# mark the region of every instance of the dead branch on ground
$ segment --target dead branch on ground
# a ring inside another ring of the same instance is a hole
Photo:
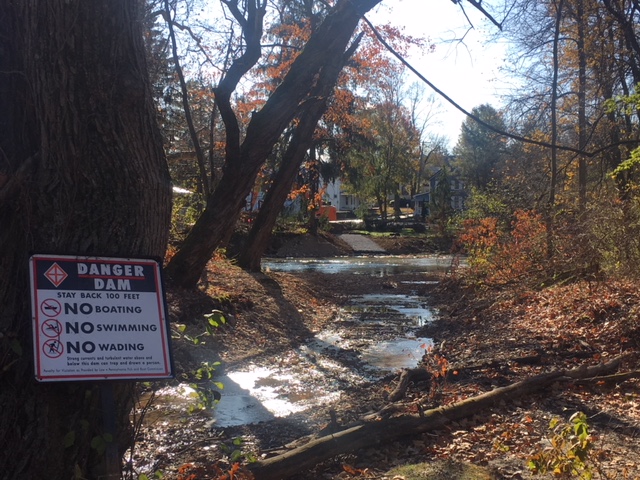
[[[504,387],[500,387],[473,397],[445,406],[423,411],[418,414],[405,414],[401,416],[388,418],[374,415],[367,416],[367,421],[338,432],[315,439],[306,444],[274,457],[257,462],[249,467],[256,477],[261,480],[284,479],[311,468],[321,462],[337,455],[390,442],[401,437],[419,434],[439,429],[449,423],[473,415],[502,401],[508,401],[543,389],[555,383],[568,384],[609,375],[616,371],[625,356],[619,356],[608,362],[593,366],[583,366],[569,370],[559,370],[534,376]]]

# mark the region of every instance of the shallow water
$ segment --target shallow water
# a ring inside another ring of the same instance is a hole
[[[435,319],[434,312],[427,307],[425,298],[415,295],[386,293],[355,296],[339,313],[334,323],[300,347],[269,360],[268,364],[252,365],[226,372],[225,376],[215,379],[225,385],[221,400],[213,412],[213,427],[228,427],[267,421],[320,408],[338,400],[350,387],[364,385],[400,369],[415,367],[432,343],[431,339],[415,336],[417,330]],[[451,257],[386,257],[280,260],[263,261],[264,269],[291,272],[311,271],[329,274],[366,274],[388,276],[404,273],[418,273],[439,271],[450,267]]]
[[[299,272],[315,272],[329,274],[364,274],[378,276],[392,275],[404,273],[422,273],[446,271],[451,268],[452,260],[451,256],[438,255],[440,256],[414,256],[410,257],[388,256],[353,257],[330,258],[284,259],[267,258],[262,260],[262,267],[264,271]]]

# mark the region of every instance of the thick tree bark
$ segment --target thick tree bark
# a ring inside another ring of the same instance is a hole
[[[170,218],[170,182],[148,81],[138,14],[139,3],[126,0],[53,0],[42,2],[30,0],[0,3],[0,23],[3,27],[0,54],[0,172],[8,179],[0,189],[0,323],[0,471],[4,479],[99,477],[102,458],[91,446],[91,439],[103,433],[97,384],[81,382],[36,384],[33,371],[28,279],[28,256],[33,252],[88,255],[141,256],[163,256]],[[122,432],[127,421],[127,385],[116,384],[119,419]]]
[[[304,49],[296,59],[283,81],[270,97],[262,109],[254,114],[247,128],[246,136],[240,147],[236,149],[227,131],[227,155],[225,169],[219,185],[209,198],[205,210],[192,229],[180,249],[167,265],[166,273],[175,285],[187,288],[194,288],[216,248],[234,227],[249,192],[261,167],[281,134],[289,124],[317,81],[320,71],[336,57],[342,56],[361,17],[381,0],[342,0],[336,5],[310,38]],[[227,130],[231,122],[225,119]]]
[[[283,454],[256,463],[249,466],[257,479],[264,480],[284,479],[311,468],[321,462],[337,455],[386,443],[400,437],[419,434],[439,429],[451,422],[476,414],[482,409],[492,406],[501,401],[506,401],[541,390],[556,382],[564,382],[590,378],[609,374],[617,369],[623,357],[619,357],[607,363],[591,367],[584,366],[573,370],[552,372],[532,377],[505,387],[501,387],[479,395],[446,406],[425,411],[418,415],[407,415],[390,418],[374,416],[364,423],[317,439]]]

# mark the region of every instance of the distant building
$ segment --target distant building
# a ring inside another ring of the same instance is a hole
[[[341,180],[339,178],[327,183],[323,199],[324,203],[335,207],[339,211],[349,211],[353,212],[361,206],[362,202],[354,195],[348,193],[343,189]]]
[[[429,217],[431,213],[432,196],[441,182],[446,179],[449,183],[449,198],[451,209],[455,211],[460,211],[464,209],[466,195],[465,184],[455,173],[453,169],[445,171],[445,167],[441,167],[430,177],[428,183],[425,187],[425,191],[413,196],[414,208],[414,216],[425,218]]]

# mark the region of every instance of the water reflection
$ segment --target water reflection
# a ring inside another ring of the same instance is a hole
[[[433,345],[432,339],[422,338],[416,338],[414,339],[398,339],[383,341],[373,344],[363,351],[362,360],[371,368],[390,372],[405,368],[413,368],[417,366],[425,352]]]
[[[421,327],[434,319],[432,310],[426,306],[423,298],[415,295],[391,294],[368,294],[352,298],[351,303],[357,306],[363,305],[371,311],[377,308],[382,310],[387,313],[390,311],[400,314],[403,318],[403,323],[407,323],[405,319],[411,319],[416,326]]]
[[[348,257],[324,259],[320,258],[300,259],[292,259],[288,258],[282,259],[269,258],[262,261],[262,267],[264,271],[275,271],[292,273],[309,272],[315,272],[327,274],[364,274],[376,276],[394,275],[404,273],[424,273],[445,271],[451,268],[452,256],[429,256],[409,257],[387,256],[374,256],[372,257]]]
[[[366,384],[399,369],[416,367],[427,349],[432,345],[431,339],[415,336],[419,328],[434,320],[434,312],[430,310],[424,297],[412,294],[383,293],[362,295],[351,298],[348,305],[342,308],[333,323],[302,345],[262,363],[227,372],[225,377],[215,379],[226,385],[220,402],[214,412],[214,425],[221,427],[247,424],[295,415],[303,415],[336,401],[352,387]],[[327,274],[361,274],[386,276],[404,273],[424,273],[442,271],[451,267],[451,256],[405,257],[378,256],[322,259],[269,259],[262,262],[265,270],[289,272],[315,272]]]

